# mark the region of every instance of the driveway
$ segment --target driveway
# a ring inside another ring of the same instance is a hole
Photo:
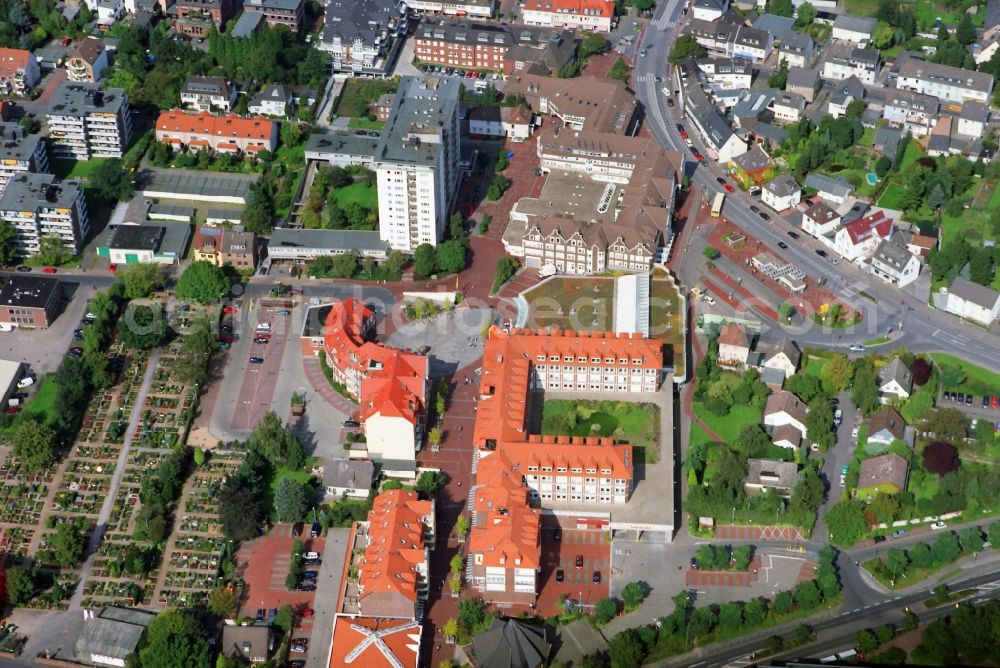
[[[63,309],[49,329],[31,329],[19,328],[7,333],[0,333],[0,355],[8,360],[25,362],[40,377],[55,370],[61,362],[73,339],[73,331],[79,327],[89,301],[96,292],[92,287],[74,284],[61,284],[67,299]]]
[[[863,418],[860,412],[852,403],[850,392],[844,391],[838,395],[840,409],[843,413],[841,425],[837,429],[835,446],[826,453],[821,475],[827,484],[827,498],[819,512],[819,518],[813,532],[813,540],[827,540],[827,529],[824,519],[827,512],[839,502],[841,493],[846,489],[840,485],[841,469],[850,463],[857,445],[857,438],[852,435],[853,429],[861,424]]]

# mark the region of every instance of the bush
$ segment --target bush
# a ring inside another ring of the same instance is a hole
[[[721,252],[717,249],[712,246],[708,245],[703,250],[703,254],[707,259],[711,260],[715,260],[721,257]]]
[[[611,621],[617,613],[617,603],[612,598],[605,598],[598,601],[595,608],[595,618],[598,624],[602,625]]]

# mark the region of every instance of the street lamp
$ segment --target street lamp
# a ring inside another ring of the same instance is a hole
[[[735,514],[736,508],[735,505],[732,509],[732,517],[731,524],[735,524]]]

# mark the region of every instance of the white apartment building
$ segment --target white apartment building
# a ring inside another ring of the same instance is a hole
[[[985,104],[989,104],[994,82],[993,76],[987,73],[931,63],[910,57],[901,60],[897,65],[896,87],[903,90],[910,90],[921,94],[934,96],[940,99],[955,102],[977,101]]]
[[[21,173],[10,179],[0,196],[0,219],[14,227],[17,256],[28,257],[38,252],[42,238],[54,236],[60,239],[65,247],[75,253],[79,252],[89,231],[89,221],[83,190],[76,181],[59,182],[50,174]]]
[[[792,175],[786,173],[776,177],[762,186],[761,198],[764,203],[776,211],[780,212],[798,205],[801,200],[801,188]]]
[[[98,84],[88,83],[64,82],[56,93],[49,109],[47,123],[55,158],[87,160],[93,157],[112,158],[121,158],[131,138],[132,126],[130,106],[124,90],[113,88],[102,90]]]
[[[39,173],[48,172],[48,159],[44,142],[39,135],[31,134],[26,134],[23,127],[16,123],[8,122],[0,122],[0,192],[2,192],[9,180],[20,173]]]
[[[394,249],[410,253],[423,243],[436,245],[442,234],[458,189],[459,177],[460,132],[458,115],[459,97],[459,82],[451,79],[432,80],[404,76],[378,145],[373,164],[376,173],[379,198],[379,236]]]
[[[836,48],[840,45],[834,45],[829,48],[830,52],[823,64],[822,75],[823,79],[842,80],[855,76],[866,85],[873,85],[880,68],[880,59],[878,51],[858,48]]]
[[[567,28],[606,33],[610,32],[613,26],[615,11],[615,3],[611,0],[526,0],[522,7],[522,20],[527,25],[560,28]]]
[[[237,93],[236,87],[229,82],[223,77],[208,77],[192,76],[186,80],[180,91],[181,102],[189,108],[198,111],[230,112],[236,103]]]
[[[979,285],[960,276],[955,278],[947,293],[944,306],[944,310],[965,319],[972,320],[988,328],[1000,315],[1000,293],[988,287]]]
[[[703,58],[696,61],[698,67],[706,76],[708,80],[712,85],[724,90],[746,90],[750,88],[753,72],[751,63],[743,59],[725,58]]]
[[[909,91],[896,89],[887,91],[883,111],[883,119],[909,132],[915,137],[921,137],[927,135],[937,120],[940,106],[937,98],[929,95],[924,95]]]

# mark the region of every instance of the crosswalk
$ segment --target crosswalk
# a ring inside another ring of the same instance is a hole
[[[858,293],[866,291],[870,286],[866,283],[862,281],[857,281],[840,290],[841,294],[848,298],[852,298]]]
[[[724,668],[742,668],[749,665],[753,662],[753,654],[748,654],[746,655],[726,664]]]
[[[665,15],[659,19],[656,24],[657,29],[661,31],[676,27],[678,24],[676,20],[671,20],[668,15]]]
[[[1000,589],[1000,581],[995,581],[989,583],[983,584],[976,587],[977,591],[988,592]]]

